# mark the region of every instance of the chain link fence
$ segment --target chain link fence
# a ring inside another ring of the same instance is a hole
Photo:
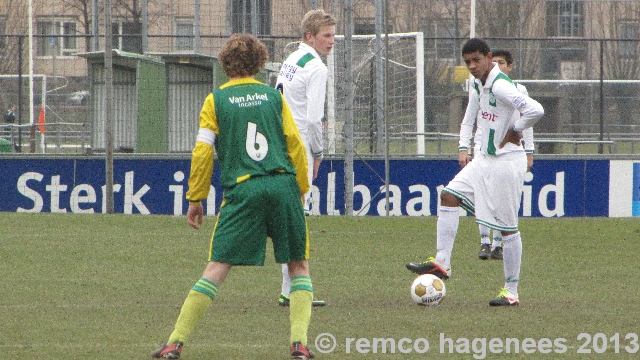
[[[516,0],[495,2],[477,2],[475,36],[486,38],[493,49],[508,49],[514,56],[513,79],[527,86],[530,96],[543,103],[546,113],[535,129],[538,153],[607,153],[630,154],[640,152],[640,3],[625,1],[557,1]],[[356,116],[355,150],[360,154],[379,154],[387,148],[397,155],[431,154],[456,152],[458,130],[467,102],[466,73],[459,51],[470,33],[471,2],[460,0],[455,2],[416,0],[412,1],[390,1],[385,17],[386,29],[391,33],[422,33],[423,72],[415,71],[416,60],[406,58],[415,55],[417,49],[391,41],[388,49],[371,52],[369,45],[355,44],[353,51],[363,54],[354,59],[355,102]],[[36,1],[32,49],[34,64],[33,87],[29,82],[29,40],[25,14],[27,2],[11,2],[0,5],[0,26],[6,30],[0,37],[0,105],[3,111],[16,104],[17,120],[11,124],[4,122],[0,136],[13,142],[15,151],[34,152],[84,153],[92,147],[91,133],[95,128],[95,100],[86,57],[76,55],[103,49],[104,28],[99,27],[97,35],[81,35],[92,32],[92,11],[79,12],[68,5],[76,2],[69,0],[54,7],[48,2]],[[336,15],[338,33],[344,33],[345,26],[353,26],[355,34],[375,34],[376,9],[374,1],[354,1],[352,9],[345,10],[343,1],[266,1],[187,0],[168,2],[149,0],[149,14],[143,19],[140,9],[114,8],[114,48],[127,53],[140,53],[160,59],[163,54],[199,54],[215,58],[231,32],[252,32],[267,44],[271,58],[263,79],[267,82],[276,74],[283,59],[300,36],[298,24],[304,13],[314,7],[322,8]],[[338,42],[333,55],[335,97],[327,100],[327,118],[333,116],[335,123],[327,132],[327,142],[335,141],[332,152],[340,155],[344,150],[341,134],[344,117],[337,109],[344,107],[344,49]],[[380,115],[375,72],[379,64],[389,65],[384,102],[391,111],[386,119]],[[417,76],[423,76],[424,91],[406,91],[418,82]],[[43,106],[46,114],[42,133],[37,126]],[[353,23],[344,23],[344,11],[354,11]],[[195,134],[181,133],[183,137],[195,138]],[[89,7],[91,1],[76,1]],[[194,121],[198,119],[183,118],[178,121]],[[30,102],[29,93],[33,93],[33,107]]]

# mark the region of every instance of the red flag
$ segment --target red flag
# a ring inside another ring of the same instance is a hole
[[[44,106],[41,106],[40,112],[38,120],[38,124],[45,124],[45,113]],[[39,131],[43,134],[45,134],[45,126],[38,126]]]

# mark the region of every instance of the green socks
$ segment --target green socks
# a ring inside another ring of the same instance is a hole
[[[188,295],[183,305],[175,326],[174,330],[169,338],[168,343],[180,342],[184,343],[187,338],[193,330],[206,311],[218,292],[218,286],[214,283],[202,277],[194,286]]]
[[[169,338],[168,343],[172,343],[179,342],[184,343],[206,311],[218,292],[218,286],[214,283],[202,277],[194,286],[188,295],[183,305],[172,333]],[[311,280],[309,276],[294,276],[291,283],[290,304],[290,318],[291,328],[290,343],[299,341],[306,346],[307,342],[307,334],[310,322],[313,297],[313,290]]]
[[[299,341],[306,346],[307,342],[307,334],[310,321],[313,296],[313,290],[311,280],[309,276],[293,276],[290,289],[290,322],[291,326],[290,343]]]

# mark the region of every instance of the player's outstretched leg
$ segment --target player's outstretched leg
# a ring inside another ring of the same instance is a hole
[[[459,212],[458,207],[444,206],[440,206],[439,210],[439,214],[437,222],[437,254],[435,258],[430,258],[425,262],[413,262],[406,264],[407,269],[415,273],[422,274],[432,274],[444,280],[448,279],[451,275],[451,268],[450,263],[451,255],[459,223]]]
[[[194,286],[185,300],[175,325],[174,329],[167,342],[151,354],[151,358],[179,359],[185,341],[205,313],[218,292],[218,285],[214,283],[206,278],[202,277]]]
[[[451,270],[450,266],[446,268],[436,262],[434,257],[430,257],[427,261],[418,263],[417,262],[413,262],[406,264],[407,269],[417,274],[431,274],[436,276],[443,280],[447,280],[451,274]]]

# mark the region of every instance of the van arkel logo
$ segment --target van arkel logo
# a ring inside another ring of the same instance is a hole
[[[260,105],[262,101],[268,101],[268,98],[267,94],[261,94],[256,93],[252,94],[248,94],[240,97],[234,96],[229,97],[230,104],[236,104],[240,107],[251,107]]]

